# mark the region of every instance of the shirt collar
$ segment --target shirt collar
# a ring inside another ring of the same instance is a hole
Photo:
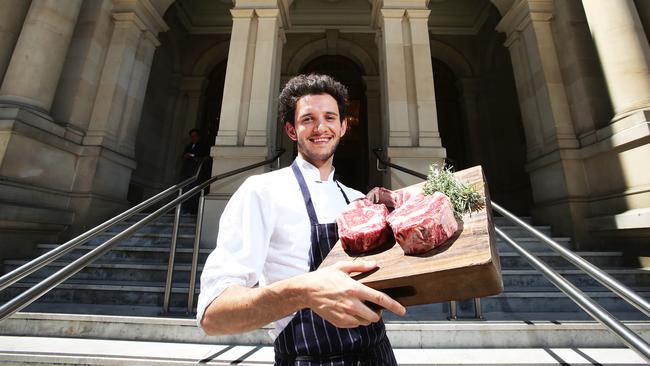
[[[308,162],[302,158],[298,155],[295,159],[300,170],[306,180],[322,182],[319,169],[312,164]],[[333,181],[335,169],[333,168],[326,181]]]

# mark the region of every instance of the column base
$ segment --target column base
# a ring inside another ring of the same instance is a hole
[[[446,152],[444,148],[428,147],[389,147],[387,150],[387,156],[390,162],[427,175],[431,164],[443,165],[446,156]],[[388,172],[389,178],[387,185],[391,189],[397,189],[422,182],[422,179],[416,177],[398,170],[390,168]]]
[[[3,138],[0,156],[0,234],[4,240],[0,240],[0,253],[9,253],[21,256],[31,256],[36,243],[57,243],[71,237],[128,208],[126,198],[131,172],[136,166],[132,160],[100,147],[86,147],[64,138],[66,129],[47,120],[29,110],[13,107],[0,108],[0,134]]]
[[[591,133],[581,137],[582,148],[557,151],[528,163],[526,168],[530,175],[534,199],[533,217],[536,223],[553,225],[553,235],[571,236],[577,249],[637,250],[644,242],[650,255],[647,238],[650,237],[650,223],[643,225],[636,219],[638,212],[650,209],[650,179],[645,168],[650,154],[650,111],[641,111]]]

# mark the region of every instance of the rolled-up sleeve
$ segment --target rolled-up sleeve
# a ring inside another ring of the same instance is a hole
[[[208,257],[203,270],[200,281],[200,292],[197,304],[197,323],[201,327],[201,321],[207,307],[224,291],[230,286],[237,285],[252,287],[258,282],[267,257],[272,228],[273,214],[270,201],[264,197],[263,185],[259,183],[258,177],[254,176],[247,179],[229,200],[220,219],[216,248]]]

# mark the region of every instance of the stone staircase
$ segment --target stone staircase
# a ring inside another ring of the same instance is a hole
[[[256,351],[241,360],[225,351],[205,362],[220,364],[239,360],[241,365],[258,358],[270,363],[269,350],[270,340],[263,329],[236,336],[206,337],[196,327],[195,321],[186,315],[188,286],[195,216],[182,216],[171,301],[171,314],[161,314],[173,216],[166,215],[146,227],[103,257],[16,315],[0,323],[0,364],[3,353],[18,363],[40,362],[36,345],[29,349],[28,344],[37,344],[44,337],[53,342],[64,342],[67,337],[81,337],[88,340],[104,341],[105,348],[115,350],[115,342],[139,342],[161,350],[180,344],[193,345],[202,351],[206,344],[230,345]],[[459,302],[458,315],[470,319],[448,321],[449,308],[447,303],[410,307],[406,318],[399,318],[389,313],[384,316],[393,346],[401,352],[400,363],[410,364],[409,350],[432,352],[431,356],[440,364],[440,350],[462,350],[501,349],[500,356],[511,354],[522,364],[547,363],[521,350],[542,351],[560,364],[568,361],[606,364],[608,359],[588,356],[589,349],[608,347],[623,353],[630,364],[641,360],[631,351],[623,348],[618,340],[597,324],[506,245],[498,240],[505,290],[502,294],[481,299],[484,320],[473,320],[473,301]],[[646,338],[650,340],[650,324],[642,314],[579,271],[540,242],[502,218],[495,218],[495,225],[533,252],[588,294],[618,318],[624,320]],[[583,257],[603,269],[646,297],[650,294],[650,272],[624,267],[622,252],[577,252]],[[0,302],[6,301],[86,252],[126,227],[128,223],[113,229],[10,288],[0,293]],[[109,364],[123,356],[132,364],[154,364],[157,359],[150,355],[145,359],[124,354],[111,356],[98,364]],[[61,362],[81,362],[77,352],[62,355]],[[10,271],[26,261],[10,260],[4,263],[4,271]],[[39,254],[55,248],[57,244],[39,244]],[[201,249],[199,264],[204,262],[211,249]],[[554,238],[560,245],[570,246],[570,238]],[[26,342],[25,350],[16,346],[16,336]],[[550,235],[551,227],[537,226],[538,230]],[[193,352],[194,363],[203,356]],[[447,360],[455,360],[453,352],[449,351]],[[550,348],[557,348],[560,355],[550,352]],[[178,365],[191,361],[176,359]],[[142,218],[135,215],[130,223]],[[93,343],[94,347],[102,347],[102,343]],[[492,364],[487,358],[482,364]]]

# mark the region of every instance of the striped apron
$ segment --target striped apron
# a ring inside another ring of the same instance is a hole
[[[275,357],[275,364],[283,366],[288,365],[306,366],[319,365],[343,366],[362,365],[397,365],[392,348],[386,334],[384,325],[381,320],[368,326],[362,326],[350,329],[340,329],[331,324],[309,309],[303,309],[298,311],[283,331],[279,334],[274,343]],[[300,187],[309,217],[311,225],[311,244],[309,260],[310,271],[316,270],[338,239],[338,235],[336,223],[319,224],[307,185],[302,174],[294,160],[292,168]],[[346,202],[350,202],[345,194],[340,185],[336,182]]]

